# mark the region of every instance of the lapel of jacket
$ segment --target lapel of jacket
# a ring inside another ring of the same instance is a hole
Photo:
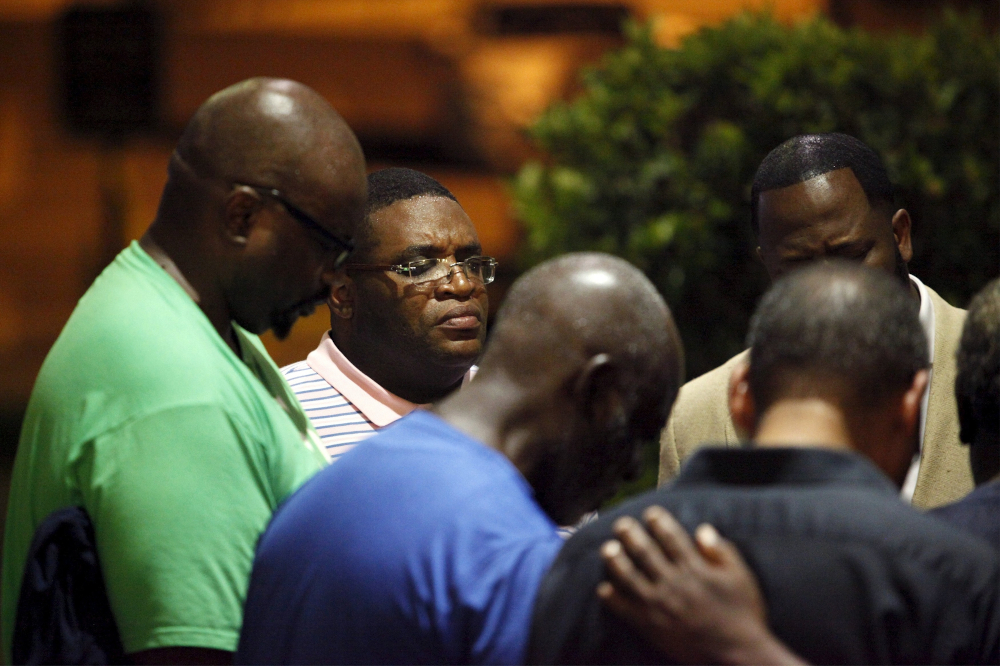
[[[967,448],[960,443],[957,409],[954,393],[956,370],[955,354],[958,346],[966,312],[949,304],[934,291],[927,287],[934,310],[934,328],[935,332],[934,359],[928,402],[925,432],[922,445],[920,469],[913,500],[914,505],[921,508],[929,508],[956,501],[973,489]]]

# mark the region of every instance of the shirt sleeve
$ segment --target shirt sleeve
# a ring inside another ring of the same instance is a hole
[[[453,631],[465,635],[452,637],[451,645],[465,645],[470,653],[450,655],[454,660],[474,664],[519,664],[524,662],[534,601],[541,582],[563,544],[552,523],[542,516],[536,506],[504,501],[500,493],[487,493],[487,497],[474,498],[471,502],[484,505],[478,518],[478,526],[464,533],[455,548],[458,573],[459,606]],[[525,514],[532,515],[533,520],[525,520]]]
[[[248,436],[245,429],[219,405],[192,404],[164,410],[130,421],[100,436],[84,447],[75,470],[87,509],[94,520],[98,548],[112,609],[127,653],[176,645],[234,651],[237,644],[245,597],[255,546],[277,503],[299,482],[309,465],[292,463],[309,452],[297,442],[276,445],[290,450],[269,463],[265,445]],[[278,477],[290,487],[275,493],[272,483]],[[268,469],[272,465],[293,467],[285,473]]]
[[[541,582],[562,544],[562,539],[553,533],[553,539],[534,543],[505,554],[496,565],[504,570],[505,576],[493,578],[487,576],[483,579],[487,584],[480,589],[488,596],[473,601],[484,601],[484,610],[479,616],[478,635],[473,643],[470,664],[523,664],[525,659],[530,629],[532,609]]]

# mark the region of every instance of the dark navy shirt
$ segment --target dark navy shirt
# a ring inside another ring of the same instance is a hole
[[[684,466],[674,483],[611,510],[569,540],[544,581],[536,603],[528,663],[663,663],[663,658],[601,605],[593,590],[606,575],[597,549],[612,536],[611,523],[622,514],[639,518],[645,508],[656,503],[668,509],[689,532],[705,521],[734,541],[760,582],[772,631],[794,651],[811,663],[887,663],[990,664],[1000,663],[1000,564],[998,554],[978,539],[913,509],[898,498],[898,490],[868,460],[853,454],[817,449],[700,449]]]
[[[962,499],[954,503],[931,510],[928,514],[946,521],[959,528],[983,538],[996,549],[1000,550],[1000,479],[979,486]]]
[[[279,510],[260,541],[249,588],[236,663],[520,663],[524,659],[533,602],[541,580],[563,543],[554,525],[534,501],[531,487],[505,456],[458,431],[436,416],[419,409],[355,448],[304,485]]]

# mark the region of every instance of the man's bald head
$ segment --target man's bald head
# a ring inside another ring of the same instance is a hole
[[[532,381],[536,375],[545,375],[579,363],[599,354],[608,354],[622,360],[634,373],[637,380],[655,367],[670,376],[668,393],[675,396],[683,370],[683,355],[680,339],[668,308],[652,283],[636,268],[624,260],[600,253],[572,253],[546,262],[523,275],[507,293],[489,348],[480,365],[484,372],[495,363],[500,364],[506,373]]]
[[[255,333],[271,330],[282,338],[296,319],[324,301],[329,290],[327,275],[344,257],[363,214],[367,192],[364,157],[352,131],[327,101],[308,87],[289,80],[254,77],[214,94],[199,108],[187,126],[172,157],[157,217],[147,234],[147,242],[159,246],[179,268],[217,329],[226,337],[230,320]]]
[[[306,181],[312,168],[334,175],[352,167],[363,155],[352,131],[328,102],[312,89],[294,81],[269,78],[252,78],[233,85],[213,95],[198,109],[186,128],[177,147],[178,154],[198,175],[228,181],[252,180],[284,188]]]
[[[190,224],[194,220],[193,209],[211,208],[217,189],[225,190],[237,184],[250,185],[277,190],[298,208],[306,211],[336,237],[349,241],[362,218],[366,195],[364,157],[355,135],[329,103],[311,88],[294,81],[261,77],[242,81],[215,94],[202,104],[187,125],[172,158],[159,216],[166,223]]]
[[[562,525],[595,508],[614,493],[621,481],[636,473],[643,442],[655,438],[665,423],[683,375],[683,348],[669,310],[656,289],[638,269],[619,258],[597,253],[567,254],[538,266],[521,277],[508,292],[476,381],[486,383],[500,378],[503,384],[532,397],[534,403],[553,413],[538,417],[532,439],[539,442],[538,464],[527,475],[541,506]]]

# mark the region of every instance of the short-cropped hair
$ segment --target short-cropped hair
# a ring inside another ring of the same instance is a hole
[[[962,333],[960,345],[956,356],[957,364],[956,395],[960,400],[964,398],[971,407],[977,426],[985,431],[1000,431],[1000,279],[994,279],[971,300]]]
[[[880,407],[886,399],[907,389],[918,371],[928,367],[928,341],[919,320],[917,302],[894,275],[851,262],[837,261],[807,267],[783,277],[765,294],[752,318],[747,341],[750,348],[749,385],[759,415],[779,398],[829,395],[833,392],[848,405],[861,410]]]
[[[448,198],[457,201],[454,195],[439,182],[427,174],[407,168],[392,167],[372,172],[368,176],[368,197],[365,215],[367,217],[384,208],[397,202],[419,196],[435,196]]]
[[[399,202],[422,196],[447,198],[457,203],[456,197],[442,184],[427,174],[407,168],[393,167],[372,172],[367,176],[368,196],[364,219],[356,229],[354,239],[355,249],[350,260],[355,263],[363,263],[370,260],[370,252],[380,241],[375,236],[373,216],[381,210]]]
[[[854,137],[840,133],[822,133],[796,136],[784,142],[770,152],[761,163],[755,175],[751,190],[751,227],[755,236],[759,236],[759,198],[763,192],[791,186],[842,168],[850,168],[861,185],[869,204],[873,209],[882,208],[891,213],[894,200],[893,188],[881,158],[872,148]]]

